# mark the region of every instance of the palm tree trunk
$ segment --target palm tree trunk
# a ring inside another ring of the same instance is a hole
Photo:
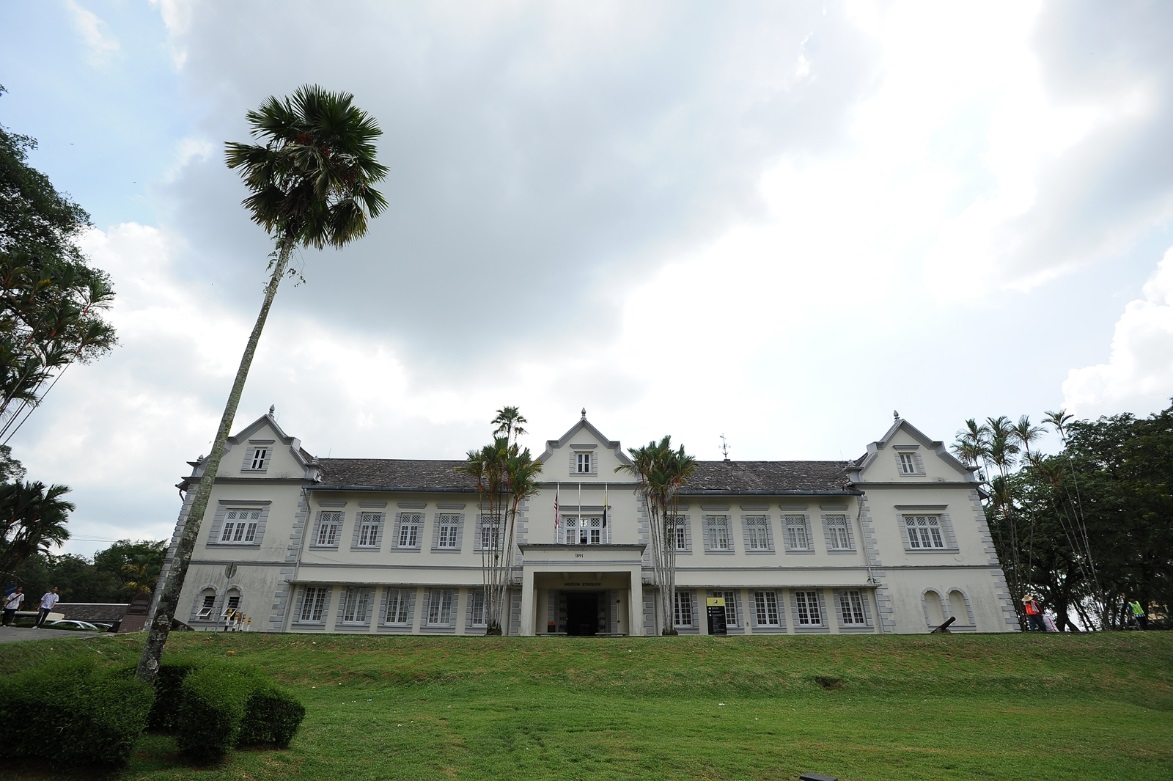
[[[201,523],[209,502],[211,492],[256,350],[270,309],[281,280],[284,274],[295,242],[290,236],[279,240],[277,258],[269,283],[266,287],[263,302],[240,362],[211,451],[203,463],[203,473],[191,506],[188,512],[170,570],[161,575],[162,593],[152,620],[147,640],[136,671],[136,678],[152,685],[156,678],[163,652],[175,614],[179,597],[190,562]]]

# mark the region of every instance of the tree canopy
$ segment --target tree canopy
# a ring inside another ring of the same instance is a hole
[[[1127,413],[1091,421],[1077,420],[1062,410],[1047,413],[1046,420],[1062,438],[1062,451],[1044,456],[1028,447],[1039,436],[1024,416],[996,448],[999,417],[981,425],[969,420],[952,449],[965,461],[984,468],[988,478],[986,510],[996,547],[1017,604],[1026,592],[1039,593],[1067,628],[1076,628],[1075,616],[1086,627],[1111,629],[1125,626],[1124,604],[1135,598],[1154,615],[1167,617],[1173,598],[1173,406],[1143,419]]]
[[[73,363],[86,363],[110,351],[116,343],[114,328],[103,318],[114,296],[107,274],[89,266],[76,241],[90,223],[88,213],[54,188],[47,176],[28,165],[28,153],[36,147],[35,140],[0,127],[0,444],[7,443],[53,386],[60,374]]]

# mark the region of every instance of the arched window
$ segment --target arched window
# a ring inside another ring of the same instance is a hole
[[[941,598],[938,592],[930,589],[924,592],[923,598],[924,610],[928,625],[936,627],[943,623],[945,619],[943,615]]]
[[[956,620],[956,625],[970,626],[974,626],[974,621],[967,604],[964,594],[959,590],[953,588],[948,595],[949,608],[951,614]]]

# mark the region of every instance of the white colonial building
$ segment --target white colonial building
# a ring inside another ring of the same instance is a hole
[[[623,449],[588,422],[585,414],[540,455],[542,488],[518,513],[516,565],[502,622],[508,634],[653,635],[670,622],[682,633],[707,633],[706,600],[724,598],[729,634],[924,633],[952,618],[951,631],[1017,632],[1018,623],[979,500],[979,488],[970,469],[901,418],[856,461],[702,461],[683,491],[675,536],[678,592],[673,616],[661,615],[650,559],[648,521],[630,476],[614,469],[630,462]],[[252,631],[384,634],[484,634],[480,521],[474,481],[455,470],[464,461],[315,458],[266,414],[229,440],[175,616],[196,629],[220,629],[231,611],[242,613]],[[199,480],[202,464],[193,461],[193,472],[178,486],[185,491]],[[181,513],[171,551],[186,520],[189,499]]]

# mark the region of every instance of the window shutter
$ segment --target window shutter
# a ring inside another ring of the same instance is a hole
[[[924,463],[921,452],[918,450],[913,453],[916,471],[917,474],[922,475],[926,474]]]
[[[869,596],[867,591],[861,590],[860,595],[861,602],[863,609],[866,626],[872,627],[873,625],[869,603]]]
[[[241,466],[241,471],[257,471],[252,469],[252,463],[256,453],[257,447],[255,446],[249,446],[245,448],[245,454]]]
[[[751,550],[750,527],[753,523],[749,517],[742,515],[741,519],[743,531],[743,540],[744,550],[748,552]]]
[[[217,508],[209,533],[208,543],[216,543],[220,542],[224,522],[227,508],[222,505]]]
[[[946,549],[954,550],[958,550],[958,544],[951,519],[948,513],[942,513],[939,518],[939,521]]]
[[[823,589],[817,589],[815,592],[820,618],[820,626],[825,627],[829,626],[827,613],[825,604],[824,591]]]
[[[421,623],[426,626],[429,623],[430,615],[430,603],[432,598],[433,590],[429,588],[425,593],[425,597],[422,608],[422,618]]]
[[[432,549],[434,550],[439,548],[439,544],[441,521],[440,523],[441,516],[440,512],[433,515],[434,520],[433,527]]]
[[[456,514],[455,539],[455,549],[458,551],[462,549],[462,536],[464,524],[464,514]]]
[[[572,448],[569,452],[569,475],[572,477],[578,474],[577,471],[577,453]]]

